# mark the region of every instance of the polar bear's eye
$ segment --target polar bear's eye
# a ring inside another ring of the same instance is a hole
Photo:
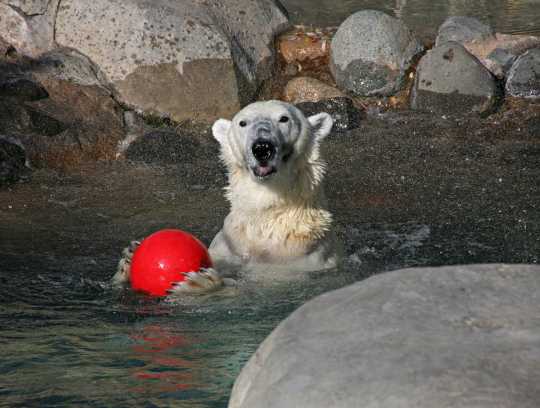
[[[289,121],[289,117],[285,116],[281,116],[279,120],[280,123],[287,123]]]
[[[241,127],[245,127],[247,124],[246,122],[242,120],[242,121],[239,122],[239,126]]]

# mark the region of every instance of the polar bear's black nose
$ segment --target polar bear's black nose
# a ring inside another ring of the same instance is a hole
[[[259,139],[253,143],[252,148],[252,152],[256,160],[263,164],[264,164],[271,160],[275,156],[276,149],[273,143],[267,140]]]

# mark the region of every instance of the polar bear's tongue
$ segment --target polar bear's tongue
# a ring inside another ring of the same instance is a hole
[[[272,166],[261,166],[261,165],[257,167],[257,175],[261,177],[267,176],[267,175],[271,173],[273,169]]]

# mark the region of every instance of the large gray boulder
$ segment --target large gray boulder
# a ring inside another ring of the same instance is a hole
[[[51,50],[55,47],[54,38],[54,30],[55,18],[59,0],[0,0],[0,38],[10,44],[21,54],[33,57],[37,57],[41,54]]]
[[[436,40],[436,46],[441,45],[449,41],[453,41],[462,43],[476,41],[484,41],[490,39],[494,39],[494,33],[490,27],[484,24],[475,18],[466,16],[451,16],[440,26]]]
[[[497,90],[495,79],[485,67],[460,44],[455,42],[447,42],[429,51],[419,62],[412,94],[412,108],[444,114],[461,114],[475,111],[480,113],[488,111],[492,108],[496,100]]]
[[[126,105],[145,113],[168,116],[177,121],[188,119],[213,119],[219,116],[229,116],[239,109],[241,105],[250,101],[261,82],[270,76],[275,57],[273,46],[274,36],[288,26],[288,20],[282,9],[272,0],[232,0],[222,1],[132,0],[62,0],[56,22],[56,41],[62,46],[73,48],[89,57],[99,68],[115,91],[118,99]]]
[[[410,30],[400,21],[380,11],[364,10],[356,13],[347,18],[340,26],[332,40],[331,47],[331,61],[330,68],[339,87],[359,96],[391,95],[400,90],[404,83],[406,72],[410,67],[413,59],[423,48]]]
[[[536,48],[528,51],[520,56],[514,63],[510,69],[505,87],[508,95],[516,97],[533,98],[540,98],[540,48]]]
[[[253,355],[235,382],[228,408],[270,408],[293,407],[298,408],[357,407],[374,408],[431,407],[490,408],[537,408],[540,400],[540,266],[510,265],[478,265],[407,269],[375,276],[351,286],[322,295],[301,307],[278,326]]]

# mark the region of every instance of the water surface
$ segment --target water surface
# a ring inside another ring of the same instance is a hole
[[[540,114],[514,118],[503,113],[488,120],[444,118],[418,113],[407,112],[375,115],[364,122],[357,131],[332,135],[325,140],[324,153],[329,162],[327,193],[347,256],[340,269],[290,283],[242,284],[240,297],[209,296],[172,303],[113,289],[109,284],[122,248],[130,241],[162,228],[177,227],[192,232],[208,244],[221,225],[228,208],[221,191],[226,179],[217,158],[217,145],[206,133],[194,154],[183,158],[182,165],[160,166],[122,163],[100,164],[67,174],[41,170],[34,173],[31,181],[0,192],[0,407],[225,407],[233,383],[242,366],[268,333],[295,308],[318,294],[385,271],[411,266],[494,262],[539,263],[540,246],[540,163]]]
[[[374,9],[383,11],[400,18],[421,37],[429,37],[433,38],[440,24],[449,16],[462,15],[475,17],[494,28],[497,32],[510,33],[527,33],[540,35],[540,0],[476,0],[472,1],[456,0],[343,0],[339,1],[331,0],[281,0],[289,11],[291,18],[295,23],[319,26],[337,26],[352,13],[364,9]]]

